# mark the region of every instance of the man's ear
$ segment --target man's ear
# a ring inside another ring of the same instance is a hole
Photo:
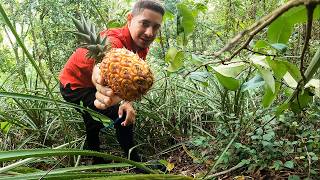
[[[132,13],[129,13],[127,16],[127,22],[130,23],[133,17]]]

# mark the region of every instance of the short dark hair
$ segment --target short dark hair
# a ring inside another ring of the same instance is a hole
[[[134,5],[132,11],[132,13],[134,16],[138,14],[144,10],[145,9],[149,9],[159,13],[163,16],[165,12],[165,10],[164,8],[158,1],[154,0],[138,0]]]

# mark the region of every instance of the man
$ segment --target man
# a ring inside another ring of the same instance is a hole
[[[86,59],[87,50],[79,47],[72,55],[60,73],[60,90],[63,97],[66,101],[78,104],[82,103],[84,106],[106,115],[114,121],[119,117],[125,118],[123,122],[115,125],[117,140],[127,156],[130,149],[134,146],[133,137],[133,126],[136,114],[131,102],[122,101],[111,89],[105,86],[100,76],[99,67],[95,63],[93,59]],[[153,0],[138,0],[133,7],[132,12],[128,14],[126,26],[121,28],[106,30],[100,33],[103,36],[107,36],[110,43],[113,48],[125,48],[139,55],[139,57],[145,60],[149,49],[149,45],[153,42],[160,27],[164,13],[164,9],[161,4]],[[99,132],[103,125],[102,123],[94,120],[88,112],[83,112],[82,116],[84,120],[86,129],[86,137],[87,149],[98,151],[100,150]],[[131,159],[135,161],[141,160],[134,149],[130,155]],[[99,158],[93,158],[93,164],[104,163],[103,159]]]

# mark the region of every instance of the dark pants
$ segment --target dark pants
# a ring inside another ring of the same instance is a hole
[[[104,110],[100,110],[95,107],[94,104],[96,89],[94,88],[80,88],[73,90],[70,88],[70,84],[67,84],[65,88],[61,83],[60,86],[60,91],[64,99],[68,102],[74,103],[79,105],[81,102],[84,107],[87,107],[107,116],[114,121],[118,118],[118,111],[119,105],[112,106]],[[77,109],[81,114],[83,118],[85,124],[86,132],[86,141],[87,147],[85,148],[89,150],[100,151],[100,144],[99,135],[100,129],[104,127],[102,123],[93,119],[91,115],[87,111],[82,112]],[[134,146],[133,135],[133,125],[125,126],[121,126],[120,124],[116,124],[115,126],[117,139],[123,151],[128,155],[129,149]],[[135,161],[140,161],[137,151],[133,150],[130,155],[131,159]]]

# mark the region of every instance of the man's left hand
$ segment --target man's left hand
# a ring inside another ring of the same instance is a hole
[[[124,103],[120,105],[118,113],[119,117],[122,117],[123,113],[126,112],[126,119],[120,124],[123,126],[125,126],[130,125],[135,123],[135,119],[136,113],[133,107],[131,102],[129,102],[125,101]]]

